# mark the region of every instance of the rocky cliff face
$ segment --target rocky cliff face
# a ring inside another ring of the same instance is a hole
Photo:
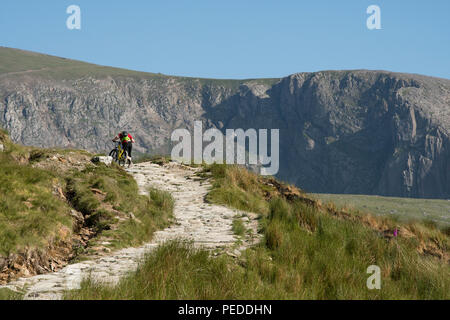
[[[141,152],[170,153],[170,135],[175,128],[185,127],[192,128],[194,120],[203,120],[205,127],[216,127],[222,130],[240,128],[280,128],[280,169],[278,177],[313,192],[373,194],[397,196],[436,198],[450,198],[450,80],[380,71],[330,71],[296,74],[280,79],[230,81],[183,78],[124,71],[95,66],[88,67],[85,72],[81,67],[71,67],[70,62],[55,69],[37,64],[32,69],[13,72],[1,72],[10,61],[0,54],[0,125],[9,131],[13,140],[26,145],[72,147],[105,152],[113,146],[110,140],[119,130],[127,129],[137,137],[136,150]]]
[[[221,119],[227,127],[263,127],[280,128],[281,149],[280,154],[280,178],[295,183],[309,191],[337,193],[353,193],[416,197],[450,198],[450,152],[449,148],[450,110],[450,81],[411,75],[366,71],[341,71],[298,74],[282,79],[262,95],[250,90],[241,89],[239,96],[233,102],[214,109],[208,119]]]

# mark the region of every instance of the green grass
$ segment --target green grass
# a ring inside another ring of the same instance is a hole
[[[418,248],[423,243],[435,243],[442,250],[448,253],[449,237],[438,229],[419,223],[404,225],[384,217],[374,217],[338,211],[331,205],[324,207],[300,197],[289,201],[265,184],[261,184],[261,179],[238,167],[214,165],[205,169],[217,180],[209,197],[210,201],[248,210],[261,208],[261,225],[264,238],[260,244],[245,251],[238,262],[224,255],[214,259],[206,252],[178,242],[164,245],[148,256],[138,270],[122,280],[117,287],[109,287],[95,283],[88,279],[83,282],[81,290],[68,292],[66,299],[450,299],[450,271],[448,263],[419,252]],[[381,268],[381,290],[369,290],[366,286],[368,267],[374,264]],[[387,238],[377,230],[381,226],[406,228],[413,236],[400,236],[396,238]],[[238,194],[238,199],[234,200],[228,196]]]
[[[208,252],[193,248],[190,244],[175,242],[171,242],[159,247],[152,253],[148,255],[136,273],[124,278],[116,287],[105,286],[88,279],[82,282],[80,290],[67,292],[65,299],[188,299],[231,299],[236,298],[236,285],[240,285],[239,291],[244,292],[245,288],[236,274],[228,271],[229,261],[225,256],[217,259],[211,259]]]
[[[416,250],[417,239],[399,238],[389,241],[358,221],[340,220],[299,201],[291,203],[275,198],[271,203],[270,215],[264,220],[265,244],[270,251],[276,276],[284,287],[282,291],[289,296],[297,298],[330,299],[448,299],[450,285],[448,265],[420,255]],[[367,278],[366,269],[371,263],[380,266],[382,273],[382,290],[369,291],[364,285]]]
[[[173,217],[173,213],[174,201],[170,193],[154,189],[150,190],[150,197],[145,197],[135,208],[139,208],[134,214],[138,221],[134,219],[130,219],[120,225],[117,230],[104,232],[105,236],[113,238],[112,246],[116,248],[120,248],[139,245],[146,241],[150,240],[154,231],[165,228],[169,225],[170,218]]]
[[[312,236],[294,227],[292,231],[284,235],[274,249],[264,245],[248,250],[244,254],[240,264],[236,264],[232,259],[226,256],[212,258],[207,251],[196,249],[189,245],[181,243],[167,243],[146,257],[136,272],[122,279],[117,286],[106,286],[89,279],[83,280],[80,290],[66,292],[65,299],[98,299],[102,300],[153,299],[449,299],[448,269],[430,262],[421,261],[395,244],[388,246],[381,239],[370,237],[373,242],[369,248],[364,247],[368,244],[359,245],[356,237],[368,236],[370,232],[356,233],[353,227],[348,225],[345,233],[337,226],[330,225],[328,221],[323,221],[320,232]],[[375,262],[383,269],[382,290],[367,290],[366,285],[367,275],[366,268]],[[266,230],[266,238],[277,229],[282,233],[293,226],[285,226],[289,221],[279,221],[277,217]]]
[[[450,200],[426,199],[419,199],[391,197],[360,195],[334,194],[313,194],[313,196],[325,202],[332,202],[340,208],[347,207],[379,215],[395,217],[401,221],[420,220],[429,220],[433,221],[438,225],[444,227],[450,226]]]
[[[85,220],[85,225],[96,231],[96,236],[89,241],[89,247],[96,246],[99,239],[108,239],[111,248],[119,248],[138,245],[150,240],[154,231],[166,227],[169,223],[172,214],[174,202],[170,194],[157,190],[149,190],[149,196],[139,194],[138,187],[133,177],[117,165],[107,166],[103,164],[96,165],[88,161],[92,155],[84,151],[55,149],[40,149],[12,144],[5,130],[0,130],[0,143],[5,145],[5,152],[0,153],[0,257],[7,257],[13,254],[35,249],[45,249],[59,240],[70,241],[76,225],[70,213],[74,209],[82,213]],[[69,157],[82,155],[85,162],[85,170],[71,169],[58,170],[57,165],[67,166],[68,162],[46,161],[55,154]],[[51,169],[39,168],[40,162],[49,164]],[[63,190],[67,200],[63,199],[57,189]]]
[[[243,222],[240,217],[236,217],[233,219],[232,226],[232,230],[235,235],[242,236],[245,234],[246,230],[245,226]]]
[[[208,194],[206,200],[212,202],[241,210],[264,214],[268,212],[268,204],[262,197],[262,191],[259,186],[256,176],[245,170],[232,170],[223,165],[212,165],[207,167],[204,171],[210,173],[214,179],[212,190]]]
[[[54,185],[61,182],[60,178],[51,172],[16,163],[6,154],[0,154],[0,255],[7,256],[11,253],[17,252],[27,247],[43,248],[49,241],[58,239],[58,232],[62,226],[72,229],[72,221],[69,214],[71,208],[53,194]]]
[[[145,241],[149,241],[154,231],[166,227],[173,211],[174,201],[169,193],[154,189],[150,190],[150,196],[140,195],[136,181],[120,167],[115,165],[109,167],[103,164],[90,165],[81,171],[73,171],[67,179],[67,195],[72,205],[86,217],[87,223],[103,235],[111,240],[111,247],[118,248],[138,245]],[[126,220],[119,224],[117,228],[111,229],[111,225],[115,224],[119,217]],[[99,190],[103,193],[100,196],[91,190]]]
[[[6,288],[0,288],[0,300],[22,300],[23,298],[23,294],[16,292]]]

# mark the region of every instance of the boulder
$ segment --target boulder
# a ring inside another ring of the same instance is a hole
[[[82,214],[83,213],[81,213],[77,211],[72,209],[70,212],[70,214],[75,220],[78,225],[83,226],[84,222],[84,218]]]
[[[92,162],[97,163],[103,163],[107,165],[111,165],[113,158],[110,156],[97,156],[92,159]]]
[[[0,152],[3,152],[4,151],[4,147],[3,144],[0,144]]]

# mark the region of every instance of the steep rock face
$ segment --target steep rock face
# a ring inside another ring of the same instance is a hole
[[[171,153],[170,135],[175,128],[185,127],[192,128],[194,120],[203,120],[204,127],[216,127],[222,130],[237,128],[280,128],[280,169],[278,177],[312,192],[351,193],[434,198],[450,198],[450,80],[380,71],[330,71],[296,74],[280,79],[226,81],[172,77],[141,73],[111,72],[106,68],[101,69],[101,75],[94,72],[65,74],[60,71],[48,72],[37,65],[35,70],[0,74],[0,125],[9,131],[13,140],[26,145],[73,147],[105,152],[113,146],[110,140],[119,130],[127,129],[136,136],[137,144],[135,148],[138,152]]]
[[[281,80],[266,92],[269,98],[243,93],[229,105],[223,104],[221,112],[214,111],[212,118],[226,119],[225,127],[259,127],[280,128],[281,163],[279,177],[296,184],[310,191],[321,192],[375,194],[397,196],[449,198],[450,194],[450,164],[449,141],[450,115],[450,81],[425,77],[384,72],[360,71],[344,72],[323,72],[307,74],[297,74]]]
[[[197,88],[192,88],[192,92],[182,84],[169,79],[157,80],[140,80],[108,77],[104,79],[89,78],[58,82],[46,79],[25,77],[6,83],[4,79],[0,80],[1,95],[0,112],[2,116],[2,125],[10,131],[12,139],[27,145],[79,147],[94,151],[104,151],[112,146],[110,141],[118,131],[124,128],[130,130],[137,138],[138,150],[143,152],[148,149],[159,151],[167,151],[167,141],[173,128],[182,125],[187,121],[201,118],[201,95]]]

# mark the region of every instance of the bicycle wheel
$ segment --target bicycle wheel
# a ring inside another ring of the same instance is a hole
[[[117,151],[118,150],[114,149],[109,153],[109,157],[110,155],[113,159],[113,161],[117,162]]]

